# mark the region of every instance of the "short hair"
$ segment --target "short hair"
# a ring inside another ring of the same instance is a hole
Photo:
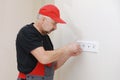
[[[37,19],[40,19],[41,17],[41,15],[39,14],[37,14]]]
[[[53,19],[47,16],[40,14],[38,14],[37,17],[37,19],[40,19],[42,17],[46,17],[48,19],[53,20]]]

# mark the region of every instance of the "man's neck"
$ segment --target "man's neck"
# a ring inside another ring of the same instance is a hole
[[[45,35],[42,31],[40,27],[41,25],[37,23],[33,23],[35,24],[33,26],[43,35]]]

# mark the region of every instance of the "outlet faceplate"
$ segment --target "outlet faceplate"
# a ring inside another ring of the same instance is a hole
[[[81,47],[83,52],[87,52],[85,51],[89,52],[93,52],[97,53],[98,51],[98,42],[94,41],[82,41],[78,40],[77,42],[80,44],[80,48]]]

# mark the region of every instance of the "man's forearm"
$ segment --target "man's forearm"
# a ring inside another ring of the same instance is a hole
[[[53,62],[57,62],[56,65],[56,69],[63,65],[68,58],[69,60],[69,57],[73,55],[73,56],[78,54],[75,54],[80,52],[80,50],[79,45],[75,43],[73,44],[71,44],[67,45],[55,50],[45,51],[43,47],[39,47],[31,51],[32,54],[40,63],[45,64],[52,63]]]
[[[59,60],[59,59],[64,53],[65,52],[66,52],[65,48],[61,48],[54,50],[49,51],[45,51],[43,47],[39,47],[34,50],[32,51],[31,52],[38,61],[43,64],[48,64],[52,62],[56,62],[55,61]]]
[[[71,56],[69,55],[64,55],[60,57],[58,61],[57,59],[55,66],[55,70],[61,67]]]

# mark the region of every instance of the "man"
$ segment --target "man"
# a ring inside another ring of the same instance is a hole
[[[16,43],[17,57],[18,70],[19,72],[18,79],[16,80],[53,80],[54,72],[57,69],[62,66],[65,62],[67,60],[72,56],[76,56],[80,54],[81,53],[81,49],[78,43],[72,43],[64,46],[58,49],[55,49],[54,51],[52,43],[48,35],[46,35],[53,31],[57,29],[57,23],[65,23],[65,21],[64,21],[60,18],[60,14],[59,9],[55,6],[51,4],[49,4],[44,6],[39,10],[39,15],[37,21],[34,23],[29,24],[25,26],[21,29],[17,35]]]

